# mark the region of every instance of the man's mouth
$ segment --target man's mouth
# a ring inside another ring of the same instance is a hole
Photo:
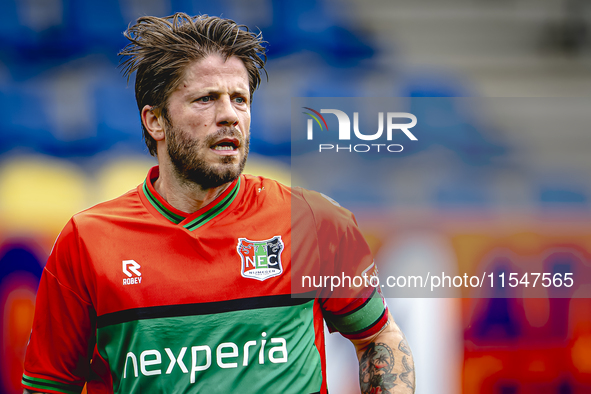
[[[223,139],[215,142],[210,148],[213,150],[222,152],[225,151],[235,151],[239,148],[240,144],[239,140],[234,138],[225,138]]]

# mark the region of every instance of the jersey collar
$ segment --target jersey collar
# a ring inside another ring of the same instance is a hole
[[[188,230],[192,231],[202,226],[226,210],[234,200],[238,194],[241,182],[241,176],[234,180],[226,190],[212,202],[195,212],[190,214],[181,211],[173,207],[157,193],[154,187],[154,181],[159,177],[159,166],[151,168],[145,181],[142,187],[143,194],[152,207],[162,215],[166,219],[175,224],[180,224]]]

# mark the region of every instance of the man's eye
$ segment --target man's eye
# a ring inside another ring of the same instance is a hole
[[[205,102],[209,102],[211,100],[211,96],[206,96],[202,97],[196,100],[196,101]]]
[[[237,97],[236,99],[235,97],[235,101],[238,103],[245,103],[246,101],[245,99],[241,97]]]

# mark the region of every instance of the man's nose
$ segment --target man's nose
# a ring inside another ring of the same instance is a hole
[[[233,105],[231,98],[228,96],[222,96],[218,102],[219,106],[218,107],[217,120],[216,122],[218,126],[238,126],[239,120],[236,110]]]

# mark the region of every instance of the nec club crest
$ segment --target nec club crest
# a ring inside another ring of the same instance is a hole
[[[255,241],[244,238],[238,238],[237,251],[241,258],[242,265],[241,270],[242,277],[256,279],[262,281],[279,275],[283,273],[283,269],[281,261],[281,254],[284,248],[284,244],[280,236],[276,236],[270,239],[259,241]]]

